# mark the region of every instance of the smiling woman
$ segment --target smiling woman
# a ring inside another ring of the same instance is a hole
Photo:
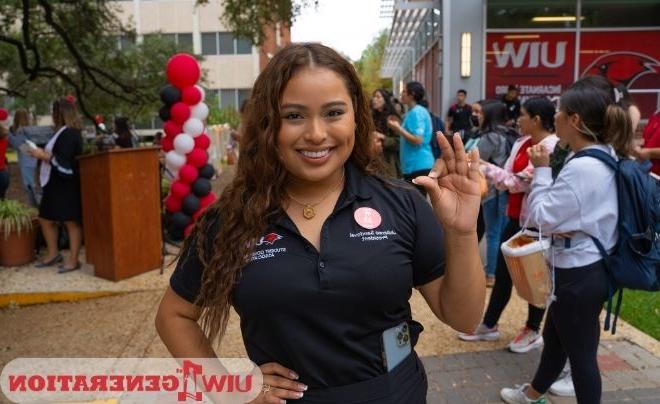
[[[219,200],[206,211],[187,241],[157,315],[156,326],[173,357],[215,357],[211,342],[223,336],[232,304],[240,315],[242,336],[250,359],[259,365],[264,375],[264,388],[255,403],[305,402],[425,402],[427,385],[423,367],[413,349],[423,327],[412,319],[409,301],[413,288],[418,288],[437,318],[459,330],[472,330],[484,308],[485,284],[477,247],[476,222],[480,199],[478,164],[469,165],[467,160],[478,161],[478,154],[466,155],[459,137],[454,137],[454,148],[441,136],[444,160],[436,162],[436,170],[415,180],[429,192],[433,207],[409,184],[380,175],[370,136],[374,129],[368,104],[352,64],[331,49],[317,44],[299,44],[284,49],[273,58],[257,80],[248,103],[236,176]]]

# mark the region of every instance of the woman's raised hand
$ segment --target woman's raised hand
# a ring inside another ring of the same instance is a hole
[[[424,187],[428,193],[436,216],[443,225],[446,231],[461,234],[469,234],[476,231],[477,221],[481,198],[478,149],[474,149],[470,154],[466,153],[460,135],[456,132],[452,139],[454,148],[450,145],[446,136],[437,131],[436,136],[442,151],[442,156],[436,162],[432,171],[426,176],[417,177],[413,182]]]

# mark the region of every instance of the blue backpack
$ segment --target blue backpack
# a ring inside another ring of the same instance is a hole
[[[605,321],[605,331],[609,330],[613,296],[618,292],[617,302],[614,312],[615,316],[612,325],[612,335],[616,330],[616,324],[622,300],[623,288],[651,291],[660,291],[660,184],[651,177],[638,162],[624,158],[617,161],[609,154],[599,150],[589,149],[577,152],[573,158],[589,156],[597,159],[615,171],[618,199],[618,241],[613,252],[610,256],[597,238],[591,237],[603,256],[610,279],[611,287],[609,296]]]

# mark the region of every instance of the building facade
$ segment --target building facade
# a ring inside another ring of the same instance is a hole
[[[540,0],[393,0],[382,0],[391,7],[392,29],[381,72],[384,76],[394,78],[396,94],[407,80],[421,81],[426,87],[432,110],[444,116],[458,89],[466,89],[471,102],[481,99],[501,97],[511,83],[518,87],[522,99],[543,94],[558,102],[560,94],[574,81],[585,75],[598,74],[605,76],[613,83],[627,88],[640,109],[644,121],[660,107],[660,0],[556,0],[551,2]]]

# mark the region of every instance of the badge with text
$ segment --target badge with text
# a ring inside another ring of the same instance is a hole
[[[357,223],[362,227],[369,230],[377,228],[381,224],[382,220],[381,216],[377,210],[367,207],[361,207],[354,212],[354,218]]]

